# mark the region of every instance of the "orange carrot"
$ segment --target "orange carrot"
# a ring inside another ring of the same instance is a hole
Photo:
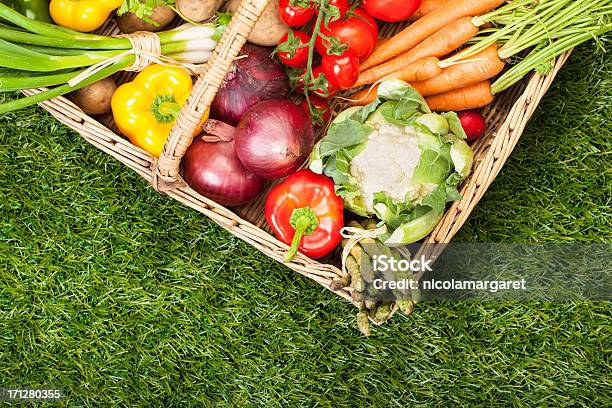
[[[435,77],[419,82],[412,82],[411,85],[420,93],[424,96],[441,94],[492,78],[503,70],[505,64],[499,58],[497,51],[497,46],[494,44],[471,58],[462,62],[456,63],[448,67],[443,69],[441,74]]]
[[[379,85],[375,85],[374,87],[368,87],[354,94],[349,97],[348,102],[350,106],[363,106],[367,105],[372,102],[377,98],[377,93]]]
[[[389,38],[381,38],[377,40],[377,43],[375,48],[377,48],[381,46],[385,43],[389,41],[391,39]]]
[[[376,82],[383,77],[407,65],[428,57],[441,57],[450,53],[464,44],[478,33],[478,29],[472,22],[472,17],[463,17],[449,24],[410,50],[389,61],[361,73],[355,87]]]
[[[426,58],[405,64],[398,64],[394,66],[395,70],[387,69],[383,72],[379,73],[376,67],[361,74],[353,88],[359,87],[368,84],[374,83],[384,78],[394,78],[401,79],[405,81],[422,81],[434,77],[442,72],[439,59],[434,57]]]
[[[441,74],[442,72],[438,58],[431,57],[409,65],[390,74],[380,79],[399,79],[408,82],[419,81],[423,81]],[[374,87],[369,87],[351,96],[351,104],[357,106],[365,105],[373,101],[377,97],[378,85]]]
[[[435,57],[429,57],[406,66],[385,77],[385,79],[393,78],[402,80],[407,82],[424,81],[434,77],[442,73],[441,63],[439,59]]]
[[[488,80],[474,84],[442,94],[431,96],[425,98],[428,105],[432,110],[439,111],[457,111],[480,108],[492,102],[493,98],[490,87],[490,81]]]
[[[427,14],[439,8],[447,5],[451,0],[422,0],[421,4],[414,14],[409,18],[409,21],[415,21]]]
[[[433,11],[418,20],[397,34],[389,41],[381,45],[367,60],[362,63],[361,69],[363,70],[380,64],[414,47],[431,35],[452,22],[466,16],[477,16],[497,7],[506,1],[504,0],[451,0],[446,6]]]

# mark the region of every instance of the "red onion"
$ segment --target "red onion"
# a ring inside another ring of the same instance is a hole
[[[296,105],[288,100],[270,100],[261,103],[247,111],[240,121],[234,137],[236,152],[243,165],[254,173],[266,179],[277,179],[285,177],[298,170],[311,153],[314,143],[314,131],[309,115]]]
[[[225,206],[234,206],[244,204],[258,195],[263,187],[263,180],[244,167],[239,160],[236,154],[233,141],[206,142],[202,137],[197,137],[187,151],[182,161],[185,181],[197,192]]]
[[[264,48],[248,44],[241,49],[240,57],[234,63],[232,70],[228,73],[211,106],[211,112],[214,118],[221,120],[233,126],[237,124],[246,111],[262,101],[273,99],[283,99],[288,97],[290,90],[288,82],[288,77],[278,62],[270,58],[270,51]]]

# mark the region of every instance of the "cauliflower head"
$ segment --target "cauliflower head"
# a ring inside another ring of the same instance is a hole
[[[398,80],[388,80],[380,85],[377,100],[367,106],[350,108],[338,115],[327,134],[316,146],[311,156],[310,166],[313,171],[326,174],[334,180],[336,191],[344,200],[346,208],[362,216],[375,216],[387,225],[387,234],[382,238],[387,245],[402,245],[417,241],[431,232],[443,214],[447,202],[461,199],[456,187],[469,173],[472,163],[472,151],[464,140],[466,136],[455,113],[433,114],[421,96],[407,84]]]

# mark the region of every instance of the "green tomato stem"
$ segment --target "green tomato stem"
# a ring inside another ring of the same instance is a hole
[[[314,26],[310,40],[308,44],[309,49],[308,52],[308,58],[306,71],[304,79],[304,93],[311,116],[314,116],[314,110],[310,100],[309,93],[309,86],[312,80],[314,80],[313,76],[312,67],[313,60],[315,47],[315,43],[320,33],[320,29],[326,10],[327,10],[328,0],[321,0],[319,12]]]

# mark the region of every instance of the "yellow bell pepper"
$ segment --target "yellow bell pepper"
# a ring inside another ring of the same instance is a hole
[[[157,157],[161,154],[164,145],[176,120],[177,115],[189,96],[192,86],[192,81],[188,72],[182,68],[157,65],[151,65],[136,76],[133,81],[122,85],[115,91],[111,101],[111,106],[114,119],[117,126],[124,135],[135,145]],[[208,110],[203,118],[202,123],[208,119]]]
[[[50,15],[55,23],[61,26],[82,32],[88,32],[93,31],[101,27],[115,9],[121,6],[124,0],[51,0],[49,6]]]

